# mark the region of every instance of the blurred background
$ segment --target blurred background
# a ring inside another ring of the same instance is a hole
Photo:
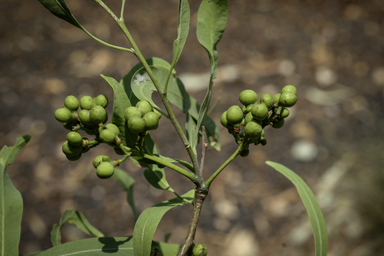
[[[219,68],[212,98],[213,102],[221,96],[221,103],[211,115],[221,129],[222,152],[208,148],[205,171],[207,177],[236,150],[236,143],[219,122],[220,116],[229,106],[239,104],[237,96],[243,89],[254,89],[258,94],[279,92],[285,84],[297,85],[299,100],[282,130],[266,129],[267,146],[250,147],[250,157],[236,158],[214,182],[203,208],[195,242],[208,244],[209,255],[263,256],[286,255],[314,255],[314,244],[308,218],[293,184],[264,163],[269,160],[284,164],[302,177],[313,190],[321,205],[328,228],[330,256],[363,256],[384,255],[384,124],[384,2],[380,0],[239,0],[230,2],[227,27],[219,46]],[[67,131],[54,119],[54,111],[62,106],[66,95],[78,96],[106,94],[111,101],[108,110],[112,113],[112,90],[99,74],[106,74],[119,80],[138,62],[133,55],[108,48],[91,39],[80,30],[50,14],[38,1],[4,0],[0,2],[0,146],[14,144],[18,136],[29,134],[33,137],[7,171],[23,196],[24,204],[20,253],[24,254],[50,248],[50,230],[67,208],[81,211],[93,225],[109,236],[124,236],[133,234],[133,216],[125,200],[126,195],[113,179],[98,180],[91,162],[94,157],[101,154],[117,157],[109,147],[101,146],[93,149],[76,162],[68,162],[61,150]],[[125,21],[145,57],[160,57],[171,62],[173,41],[176,37],[178,0],[131,0],[126,3]],[[205,94],[209,64],[207,55],[196,39],[196,20],[199,1],[189,1],[191,8],[190,36],[176,68],[177,74],[184,82],[189,92],[201,102]],[[67,0],[74,15],[86,29],[106,41],[126,47],[130,46],[112,19],[93,1]],[[143,169],[128,161],[120,166],[136,179],[135,198],[139,211],[172,197],[170,192],[159,191],[149,186],[142,175]],[[164,217],[153,239],[163,241],[165,233],[173,232],[169,242],[182,243],[191,215],[191,207],[183,206],[168,212]],[[167,119],[162,117],[159,129],[151,133],[163,155],[188,160],[187,155]],[[193,188],[189,181],[166,168],[167,178],[172,187],[181,194]],[[86,238],[74,226],[66,225],[63,230],[63,242]],[[120,1],[105,0],[106,4],[119,14]],[[184,122],[184,116],[175,109],[178,117]]]

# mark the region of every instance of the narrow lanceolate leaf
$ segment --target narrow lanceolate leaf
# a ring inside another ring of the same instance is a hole
[[[267,161],[266,163],[278,171],[291,181],[295,185],[309,217],[313,232],[315,242],[316,252],[316,256],[327,256],[327,247],[328,245],[326,224],[319,205],[313,193],[305,182],[296,174],[292,171],[286,167],[280,164],[273,162]]]
[[[200,43],[206,50],[208,53],[211,64],[211,71],[214,79],[216,76],[217,62],[218,56],[216,47],[222,36],[226,26],[228,10],[228,0],[203,0],[200,6],[198,11],[197,36]]]
[[[180,206],[186,204],[186,202],[180,198],[176,198],[171,200],[163,202],[152,207],[146,209],[140,216],[134,228],[133,237],[134,256],[151,256],[151,249],[152,239],[158,225],[164,214],[169,210],[175,207]],[[181,196],[188,200],[193,200],[194,194],[194,189]]]
[[[19,255],[18,249],[19,245],[23,207],[23,201],[20,193],[14,186],[10,178],[6,172],[6,168],[14,161],[17,154],[25,145],[30,140],[30,136],[18,137],[15,145],[11,147],[4,146],[0,152],[0,256],[13,255]]]
[[[60,234],[62,226],[66,223],[74,224],[77,227],[85,233],[89,235],[90,235],[98,237],[103,237],[104,235],[99,230],[92,226],[82,213],[78,211],[72,210],[67,210],[62,214],[59,225],[55,224],[51,232],[51,241],[53,245],[53,246],[57,246],[61,244],[61,236]]]
[[[81,29],[84,30],[84,29],[72,14],[69,8],[64,0],[38,0],[41,4],[53,14],[58,17]]]
[[[123,144],[129,147],[133,147],[138,139],[138,135],[130,132],[126,124],[124,116],[124,110],[132,105],[122,85],[113,78],[106,75],[101,75],[109,84],[113,90],[114,94],[114,108],[112,118],[112,123],[119,127],[120,132],[119,137],[122,140]]]
[[[127,194],[127,201],[131,208],[136,222],[137,218],[138,220],[138,214],[134,201],[133,193],[133,189],[135,181],[132,177],[125,172],[115,167],[115,171],[113,176],[115,179]]]

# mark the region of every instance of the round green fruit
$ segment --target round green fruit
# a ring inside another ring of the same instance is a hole
[[[268,109],[272,107],[274,102],[272,95],[268,93],[264,94],[263,94],[260,99],[260,103],[264,102]]]
[[[231,106],[227,111],[226,117],[229,123],[233,124],[237,124],[241,122],[243,118],[243,112],[241,108],[239,106],[235,105],[233,106]]]
[[[290,113],[288,109],[287,108],[283,108],[280,113],[280,117],[283,118],[287,118],[288,117]]]
[[[106,125],[105,128],[111,131],[116,135],[119,135],[120,134],[120,130],[119,129],[115,124],[110,123]]]
[[[143,101],[139,101],[136,105],[136,106],[140,111],[142,116],[144,116],[146,113],[154,111],[153,110],[153,109],[151,105],[148,101],[142,100]]]
[[[245,119],[245,125],[251,121],[253,120],[253,116],[251,112],[250,112],[245,116],[244,121]]]
[[[263,137],[261,137],[260,142],[262,145],[263,146],[265,146],[267,144],[267,140]]]
[[[145,127],[145,122],[143,118],[137,117],[133,117],[128,120],[128,127],[131,132],[135,133],[139,133],[144,131]]]
[[[296,95],[297,93],[297,88],[295,86],[291,85],[287,85],[283,87],[281,91],[281,93],[292,93]]]
[[[278,106],[280,97],[281,95],[281,93],[278,93],[274,95],[273,98],[274,103]]]
[[[83,96],[80,100],[80,105],[81,109],[91,110],[94,106],[94,99],[90,96]]]
[[[252,121],[248,123],[247,123],[245,127],[244,128],[244,132],[246,136],[251,138],[255,138],[259,137],[262,131],[262,126],[259,124],[253,121]]]
[[[256,102],[257,100],[257,93],[252,90],[243,90],[239,95],[239,99],[242,104],[246,106],[247,106]]]
[[[106,155],[102,157],[102,162],[112,162],[112,161],[109,156],[106,156]]]
[[[227,113],[227,111],[225,111],[221,116],[221,117],[220,121],[223,126],[227,128],[228,126],[228,121],[226,117]]]
[[[76,161],[80,159],[82,155],[82,153],[79,154],[74,156],[72,156],[66,155],[66,158],[70,161]]]
[[[102,161],[103,155],[98,155],[100,156],[96,156],[93,161],[93,166],[96,168],[99,166]]]
[[[91,125],[92,123],[91,124],[90,114],[89,110],[84,109],[80,111],[79,110],[78,118],[83,125]]]
[[[162,115],[157,109],[153,108],[153,112],[157,114],[159,119],[163,116]]]
[[[240,151],[240,155],[241,157],[245,157],[249,155],[249,148],[245,148],[247,149],[242,149],[244,150]]]
[[[73,132],[69,132],[66,137],[69,144],[75,147],[81,147],[82,145],[83,139],[81,135],[77,132],[71,131]]]
[[[294,106],[297,101],[297,97],[296,95],[292,93],[288,93],[284,92],[285,93],[282,93],[279,99],[279,105],[285,107],[290,107]]]
[[[79,107],[79,101],[75,96],[71,95],[70,95],[66,97],[64,101],[64,106],[71,111],[77,111],[77,110]]]
[[[116,137],[115,132],[114,134],[111,130],[107,129],[105,129],[100,132],[100,138],[103,142],[111,144],[115,142],[116,141]]]
[[[281,118],[282,119],[279,119],[272,124],[272,127],[278,129],[282,127],[283,127],[283,126],[285,122],[285,120]]]
[[[268,115],[268,110],[267,106],[263,103],[259,104],[255,104],[251,111],[253,118],[260,121],[264,120]]]
[[[70,156],[76,156],[82,153],[82,147],[77,147],[73,146],[66,141],[65,141],[62,146],[62,150],[65,155]]]
[[[94,100],[96,105],[99,105],[103,107],[104,108],[106,108],[108,104],[108,98],[103,94],[101,94],[97,96]]]
[[[71,111],[66,108],[60,108],[55,111],[55,116],[56,120],[62,123],[65,123],[69,121],[74,118],[73,117]]]
[[[157,114],[153,112],[147,112],[143,117],[143,118],[145,122],[145,129],[148,130],[154,130],[158,127],[159,119]]]
[[[198,244],[194,246],[192,251],[192,255],[195,256],[206,256],[208,252],[207,247],[205,244]]]
[[[90,110],[90,119],[91,123],[96,125],[101,123],[105,123],[107,118],[107,113],[105,109],[101,106],[97,105]]]
[[[124,112],[124,117],[127,122],[130,118],[135,117],[142,117],[142,115],[139,109],[133,106],[129,106],[131,107],[126,108]]]
[[[111,163],[107,162],[101,162],[98,166],[96,172],[97,176],[102,179],[106,179],[112,177],[114,173],[114,167]]]

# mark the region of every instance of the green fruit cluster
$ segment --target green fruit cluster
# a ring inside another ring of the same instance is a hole
[[[294,106],[297,100],[297,90],[295,86],[291,85],[287,85],[282,88],[281,92],[273,96],[268,93],[261,95],[259,102],[257,93],[252,90],[244,90],[239,95],[239,100],[244,106],[242,107],[235,105],[228,108],[222,115],[220,120],[222,125],[234,136],[236,141],[238,144],[243,143],[244,147],[239,154],[246,157],[249,153],[249,148],[247,147],[250,143],[266,145],[267,141],[264,136],[264,128],[269,125],[275,128],[280,128],[284,125],[285,121],[284,119],[289,116],[289,111],[287,108]]]
[[[100,156],[95,157],[93,161],[93,165],[96,169],[96,173],[98,177],[102,179],[106,179],[112,177],[114,173],[114,169],[116,165],[117,164],[113,161],[107,156],[103,155],[98,155]]]
[[[86,141],[86,138],[82,138],[82,136],[77,132],[72,131],[67,134],[67,140],[63,143],[62,148],[63,153],[66,155],[67,159],[71,161],[75,161],[81,158],[82,153],[85,153],[87,150],[87,148],[83,148],[83,144],[84,144],[83,140],[85,139]]]
[[[137,133],[141,134],[149,130],[153,130],[157,129],[158,125],[161,115],[158,111],[154,109],[148,101],[141,100],[135,106],[131,106],[125,109],[124,114],[125,119],[127,122],[128,129],[133,133]]]
[[[115,144],[119,139],[118,135],[120,134],[120,130],[119,129],[115,124],[110,123],[100,128],[99,131],[99,136],[102,141],[108,144]]]

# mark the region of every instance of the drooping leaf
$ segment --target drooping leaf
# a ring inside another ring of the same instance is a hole
[[[101,75],[108,83],[114,91],[114,108],[112,118],[112,123],[118,126],[120,131],[119,138],[122,140],[123,144],[129,147],[133,147],[138,139],[138,135],[129,131],[124,116],[124,110],[132,105],[124,89],[120,83],[119,83],[113,78],[106,75]]]
[[[19,254],[18,250],[21,230],[21,223],[23,208],[23,202],[21,194],[15,187],[6,171],[6,169],[10,164],[14,162],[15,158],[18,153],[26,144],[30,140],[30,136],[27,135],[22,137],[18,137],[15,145],[10,147],[4,146],[0,152],[0,256],[13,255],[17,255]]]
[[[133,193],[133,189],[135,181],[130,175],[123,171],[115,167],[115,171],[113,176],[119,184],[127,194],[127,201],[131,208],[136,222],[136,219],[137,221],[139,215],[136,208],[134,201]]]
[[[278,171],[291,181],[295,186],[306,209],[307,213],[309,217],[312,228],[315,242],[316,252],[316,256],[326,256],[327,254],[328,239],[327,236],[327,229],[324,218],[321,211],[320,207],[313,193],[306,183],[295,173],[286,167],[280,164],[270,161],[265,162]]]
[[[89,222],[81,212],[73,210],[66,210],[62,215],[59,224],[54,224],[53,228],[51,232],[51,241],[53,245],[53,246],[57,246],[61,244],[61,234],[60,234],[62,226],[66,223],[74,224],[77,227],[85,233],[89,235],[95,236],[98,237],[102,237],[104,236],[102,232],[101,232],[90,224]]]
[[[69,8],[64,0],[38,0],[41,4],[53,14],[58,17],[79,28],[83,30],[85,30],[84,29],[72,14]]]
[[[156,166],[157,165],[152,165],[150,169],[148,169],[144,170],[144,175],[147,181],[154,187],[160,190],[168,190],[171,188],[166,179],[165,178],[165,174],[163,169]]]
[[[146,209],[140,216],[134,228],[133,237],[133,243],[135,255],[146,256],[151,256],[151,248],[152,238],[159,223],[165,213],[172,208],[186,204],[186,202],[179,198],[175,198],[168,201],[165,201],[161,203]],[[181,196],[188,200],[193,200],[194,190],[192,190]]]

